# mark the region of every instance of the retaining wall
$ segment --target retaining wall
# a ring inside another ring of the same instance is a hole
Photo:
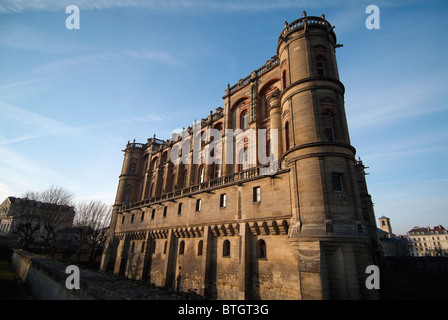
[[[11,258],[11,262],[17,274],[29,287],[35,299],[48,300],[157,300],[180,300],[181,298],[163,290],[153,289],[133,283],[124,282],[107,275],[100,274],[85,270],[80,270],[80,289],[66,289],[66,278],[72,274],[65,271],[68,265],[57,261],[41,257],[31,253],[21,250],[14,250],[13,254]]]

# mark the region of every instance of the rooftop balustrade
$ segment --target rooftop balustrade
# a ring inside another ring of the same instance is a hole
[[[281,169],[279,163],[276,167],[268,166],[261,166],[250,168],[249,169],[234,173],[230,175],[217,178],[210,181],[203,182],[192,186],[165,193],[148,199],[128,204],[124,204],[119,208],[119,212],[124,212],[143,207],[147,207],[167,201],[173,201],[178,198],[195,195],[193,194],[204,192],[209,192],[213,189],[234,184],[242,183],[254,179],[269,176],[274,177],[275,175],[289,171],[289,169]]]

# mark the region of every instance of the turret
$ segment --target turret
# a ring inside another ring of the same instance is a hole
[[[345,299],[374,297],[375,293],[367,290],[362,286],[365,277],[364,270],[371,262],[372,239],[368,225],[364,220],[355,170],[355,149],[350,143],[344,104],[344,87],[339,78],[335,51],[339,46],[332,25],[323,16],[309,16],[303,11],[302,17],[290,23],[286,22],[279,38],[277,49],[279,60],[282,89],[280,99],[284,136],[290,140],[283,143],[283,161],[290,170],[292,187],[290,196],[292,200],[292,216],[289,234],[291,242],[298,250],[300,276],[303,282],[312,280],[322,285],[303,287],[302,298]]]
[[[308,17],[304,11],[302,17],[291,23],[285,22],[285,27],[280,36],[277,49],[280,62],[282,84],[281,105],[281,112],[283,116],[283,127],[290,132],[285,132],[285,136],[289,138],[285,146],[284,158],[298,178],[295,182],[298,193],[293,195],[297,200],[298,205],[295,209],[296,226],[295,230],[300,234],[323,235],[330,233],[359,233],[360,207],[357,198],[356,180],[354,170],[354,161],[355,149],[351,146],[347,126],[344,105],[344,87],[339,80],[335,51],[337,44],[334,29],[324,17]]]

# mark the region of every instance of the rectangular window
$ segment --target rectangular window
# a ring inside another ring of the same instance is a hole
[[[178,215],[181,215],[182,213],[182,209],[183,205],[184,204],[180,203],[178,205]]]
[[[317,62],[317,66],[318,74],[320,77],[324,77],[325,75],[325,64],[323,59],[322,58],[318,58],[316,62]]]
[[[221,194],[220,197],[220,206],[221,208],[225,208],[226,206],[226,194]]]
[[[333,173],[332,175],[333,191],[338,192],[343,192],[342,175],[342,174],[337,173]]]
[[[214,173],[214,179],[216,179],[220,177],[220,164],[215,164]]]
[[[334,134],[333,129],[332,118],[330,114],[329,113],[325,113],[324,116],[325,127],[325,131],[327,138],[328,141],[333,142],[334,140]]]
[[[258,187],[254,187],[253,190],[253,202],[261,202],[261,190],[259,186]]]
[[[163,218],[166,218],[167,214],[167,206],[165,206],[164,209],[163,214]]]
[[[201,199],[197,199],[196,202],[196,211],[200,211],[201,209]]]
[[[157,210],[153,209],[152,210],[151,219],[154,219],[155,217],[155,211]]]

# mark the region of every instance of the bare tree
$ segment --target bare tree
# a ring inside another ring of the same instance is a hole
[[[89,201],[84,201],[77,204],[76,214],[74,223],[75,227],[78,227],[79,239],[78,261],[82,249],[86,247],[89,251],[89,264],[93,264],[100,250],[103,246],[107,238],[107,228],[109,225],[112,211],[110,206],[100,201],[94,200]]]
[[[44,241],[43,251],[45,251],[47,247],[51,242],[52,254],[54,255],[56,240],[58,229],[67,217],[66,214],[68,210],[73,204],[74,194],[63,187],[52,186],[41,192],[29,191],[24,194],[22,198],[42,203],[42,206],[40,212],[40,221],[43,231],[40,236]]]
[[[13,233],[18,236],[18,244],[20,248],[27,250],[34,237],[34,235],[40,228],[39,220],[38,220],[36,212],[39,206],[39,203],[32,201],[16,198],[12,198],[11,211],[10,214],[14,216]]]

